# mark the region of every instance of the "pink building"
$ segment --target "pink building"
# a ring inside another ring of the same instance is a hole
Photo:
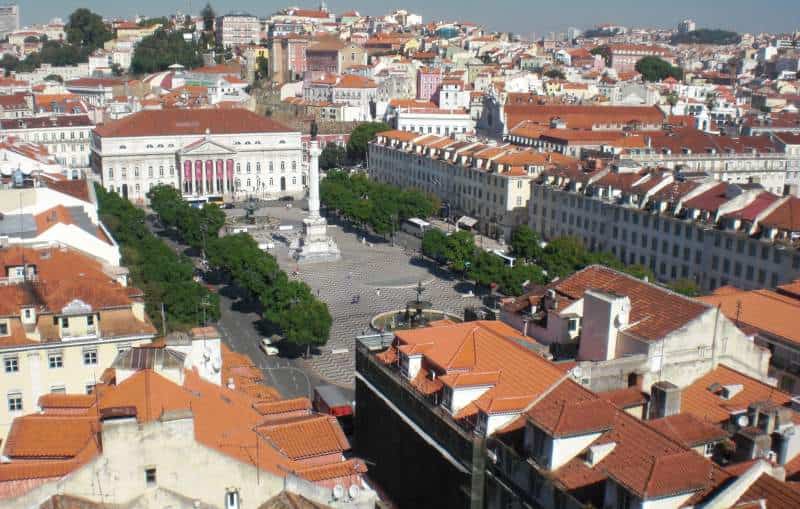
[[[633,72],[638,61],[647,56],[654,56],[662,59],[674,65],[674,56],[668,49],[658,46],[631,44],[621,44],[617,45],[611,45],[609,49],[611,58],[610,66],[619,73]]]
[[[421,67],[417,73],[417,99],[429,101],[434,97],[443,79],[443,74],[441,69],[426,67]]]

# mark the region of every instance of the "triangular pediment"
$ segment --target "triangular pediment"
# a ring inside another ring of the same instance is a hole
[[[180,154],[185,156],[188,155],[212,155],[227,154],[231,155],[236,153],[233,149],[217,142],[207,139],[201,139],[181,149]]]

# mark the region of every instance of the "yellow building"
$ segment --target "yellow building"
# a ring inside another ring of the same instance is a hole
[[[157,331],[145,315],[142,291],[126,286],[126,277],[117,267],[112,274],[107,266],[79,252],[63,248],[38,249],[15,247],[0,248],[0,265],[3,271],[0,282],[0,393],[6,400],[0,404],[0,439],[4,440],[14,417],[36,411],[39,397],[47,393],[91,393],[95,384],[111,364],[119,351],[151,341]]]

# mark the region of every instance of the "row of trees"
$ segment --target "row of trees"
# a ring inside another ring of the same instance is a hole
[[[146,228],[144,213],[118,194],[106,191],[102,186],[95,186],[101,218],[121,247],[122,263],[128,267],[133,284],[145,291],[146,311],[152,317],[160,317],[163,305],[166,321],[162,328],[170,331],[187,329],[202,324],[206,320],[215,320],[219,318],[219,297],[193,280],[194,270],[192,263],[187,257],[178,255]]]
[[[556,238],[544,246],[537,234],[528,225],[522,225],[513,232],[510,244],[511,255],[517,258],[513,268],[508,266],[503,259],[496,255],[476,248],[473,236],[470,232],[462,231],[447,235],[436,229],[429,230],[423,237],[422,248],[424,254],[482,286],[496,285],[502,294],[516,296],[523,293],[525,284],[545,284],[556,278],[565,278],[576,271],[593,264],[604,265],[627,273],[640,279],[655,280],[655,275],[650,268],[642,265],[623,265],[612,253],[588,251],[578,239],[571,237]],[[696,296],[700,293],[696,284],[689,280],[680,280],[669,286],[672,290],[688,296]]]
[[[414,189],[405,190],[398,187],[373,181],[362,174],[350,174],[340,171],[330,171],[320,184],[320,199],[327,207],[346,219],[359,224],[364,228],[368,227],[377,234],[386,235],[395,232],[404,220],[413,217],[427,218],[440,209],[440,203],[437,198]]]
[[[199,209],[192,207],[182,199],[178,191],[170,186],[157,186],[148,193],[152,209],[156,212],[165,225],[176,230],[187,244],[205,249],[210,266],[227,274],[240,288],[248,293],[250,298],[259,301],[262,307],[262,317],[289,342],[306,347],[307,354],[313,345],[323,345],[327,341],[332,323],[332,318],[326,304],[316,298],[305,282],[292,280],[280,268],[275,258],[259,249],[258,245],[248,233],[221,237],[217,235],[224,222],[224,213],[212,203]]]

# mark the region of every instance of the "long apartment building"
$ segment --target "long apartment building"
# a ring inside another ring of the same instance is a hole
[[[776,194],[790,193],[797,195],[800,182],[800,134],[782,133],[772,136],[716,136],[693,129],[677,129],[672,131],[643,136],[644,146],[625,147],[625,139],[620,140],[622,157],[634,160],[645,166],[673,168],[681,168],[692,171],[703,171],[718,180],[734,183],[759,183],[767,190]]]
[[[77,178],[81,172],[87,171],[90,166],[90,147],[91,133],[95,126],[93,121],[79,109],[79,114],[0,120],[0,137],[7,138],[12,138],[45,146],[50,154],[54,156],[58,162],[68,168],[73,178]]]
[[[797,455],[789,396],[721,364],[682,394],[682,388],[662,379],[649,387],[635,385],[613,392],[594,393],[580,384],[581,374],[570,365],[552,363],[539,355],[532,339],[502,323],[480,321],[395,332],[394,336],[359,337],[356,356],[356,445],[358,454],[385,459],[369,470],[397,504],[410,507],[531,507],[570,509],[586,507],[642,508],[719,507],[743,507],[768,484],[788,494],[791,490],[781,482],[782,469],[758,460],[772,446],[788,446],[775,460],[789,469]],[[737,468],[730,471],[716,463],[718,444],[730,435],[736,439],[738,456],[725,461]],[[716,420],[732,422],[730,430],[704,423],[706,411]],[[780,496],[768,497],[762,492],[765,507],[782,508]],[[690,308],[695,304],[684,298],[683,304]]]
[[[645,170],[635,163],[623,161],[615,165],[586,169],[564,168],[546,171],[533,181],[529,206],[529,225],[546,239],[567,235],[579,238],[591,249],[611,252],[625,263],[649,266],[660,280],[667,282],[685,278],[694,280],[706,291],[730,284],[745,289],[785,284],[800,276],[800,198],[774,195],[757,184],[733,184],[704,177],[692,178],[669,170]]]
[[[530,194],[530,183],[545,169],[555,165],[577,165],[578,161],[558,154],[542,153],[509,145],[490,145],[474,141],[458,141],[453,138],[397,130],[379,133],[369,148],[369,175],[376,180],[406,188],[415,188],[435,195],[444,203],[449,216],[465,215],[477,220],[479,230],[489,235],[508,239],[515,227],[526,222],[526,208]]]
[[[180,190],[187,201],[205,201],[212,198],[231,200],[249,197],[273,198],[302,195],[306,180],[302,162],[301,135],[272,120],[242,109],[159,110],[144,111],[101,126],[94,131],[91,142],[93,169],[105,188],[118,193],[135,202],[143,203],[149,190],[159,184],[170,185]]]
[[[109,271],[100,262],[67,248],[50,248],[36,249],[16,246],[0,249],[0,266],[3,272],[0,281],[0,357],[2,364],[0,375],[0,394],[5,400],[0,407],[0,436],[5,437],[14,417],[36,411],[39,397],[49,393],[75,393],[90,394],[106,368],[110,366],[119,351],[153,340],[156,330],[145,314],[143,292],[127,285],[127,276],[116,271]]]

